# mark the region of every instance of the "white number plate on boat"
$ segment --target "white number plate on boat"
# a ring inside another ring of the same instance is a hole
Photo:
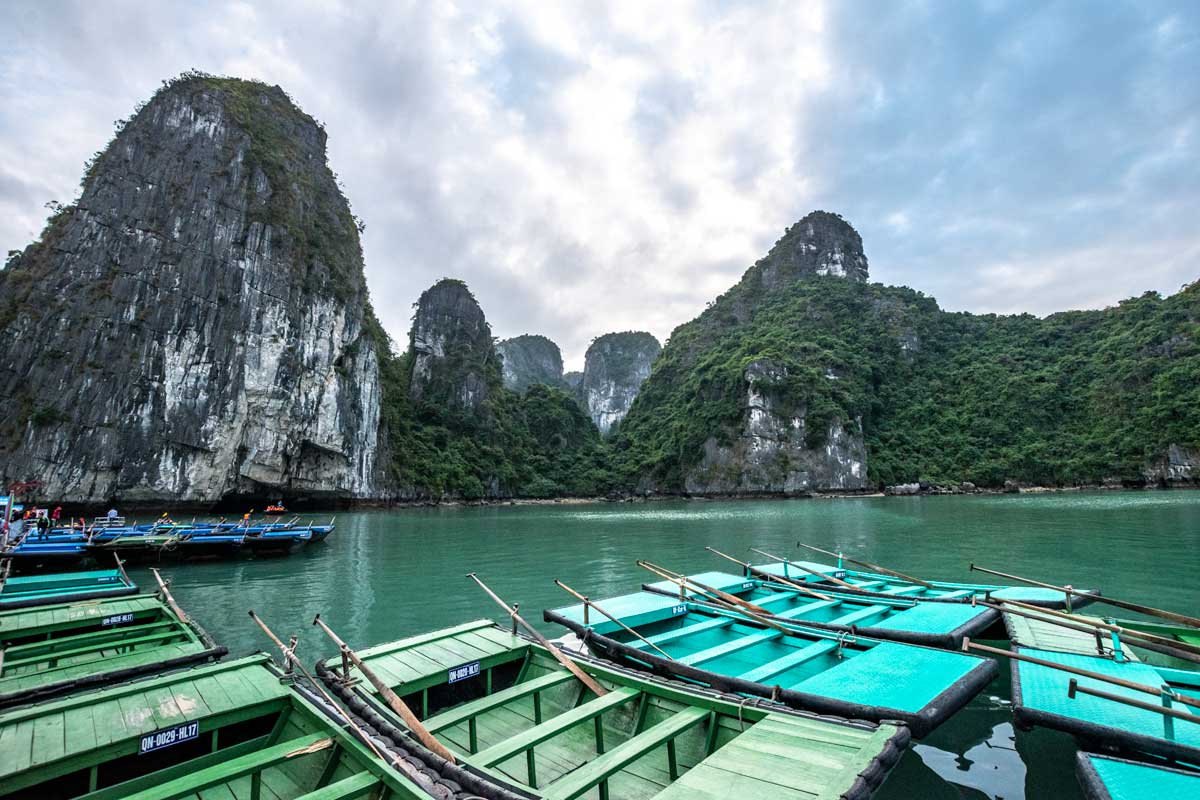
[[[754,583],[752,582],[745,582],[741,585],[743,590],[747,589],[750,589],[754,587]]]
[[[481,670],[479,661],[448,670],[448,682],[452,683],[471,678],[479,675]]]
[[[124,624],[132,621],[134,616],[132,612],[107,617],[102,620],[102,626],[108,626]]]
[[[188,722],[143,736],[140,741],[139,755],[197,738],[199,733],[199,722]]]
[[[679,605],[673,606],[671,611],[673,616],[681,615],[687,613],[687,605]]]
[[[838,570],[833,573],[833,578],[841,579],[845,578],[847,574],[845,570]]]

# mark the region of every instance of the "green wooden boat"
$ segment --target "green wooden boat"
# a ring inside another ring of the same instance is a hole
[[[999,672],[995,661],[972,655],[783,623],[786,633],[728,611],[659,594],[642,592],[597,602],[603,610],[668,654],[665,658],[644,641],[594,613],[586,623],[582,604],[544,612],[545,619],[569,627],[594,654],[624,665],[726,691],[773,698],[795,708],[871,721],[898,720],[905,722],[920,739],[978,694]]]
[[[226,649],[215,644],[204,630],[192,620],[181,620],[167,605],[153,595],[82,601],[0,611],[0,708],[41,700],[52,696],[163,671],[224,656]]]
[[[0,796],[14,800],[85,797],[89,800],[171,800],[183,798],[340,800],[361,797],[427,800],[429,794],[418,784],[396,771],[330,719],[322,709],[283,683],[264,655],[198,667],[0,712]]]
[[[830,600],[823,600],[780,583],[718,571],[688,576],[695,583],[733,595],[770,611],[772,619],[827,630],[851,632],[874,638],[960,650],[965,637],[976,637],[999,621],[999,612],[985,607],[956,603],[923,603],[904,598],[866,597],[834,590],[819,590]],[[675,582],[664,581],[643,585],[644,590],[678,598],[680,590]],[[693,602],[708,602],[712,599],[701,589],[684,590],[686,598]]]
[[[1200,796],[1200,772],[1184,769],[1148,764],[1084,752],[1079,752],[1076,761],[1076,773],[1087,800],[1192,800]]]
[[[657,680],[584,657],[575,661],[608,691],[597,697],[541,647],[485,619],[359,651],[366,666],[404,699],[434,736],[456,756],[456,766],[420,746],[355,667],[345,671],[337,658],[318,664],[318,674],[362,720],[474,795],[491,800],[595,798],[653,798],[657,800],[724,800],[728,798],[858,798],[870,796],[907,745],[909,733],[903,726],[870,724],[798,713],[774,704],[729,696]]]
[[[1161,698],[1095,678],[1085,677],[1048,666],[1013,659],[1011,663],[1013,711],[1018,725],[1025,729],[1042,726],[1067,732],[1088,741],[1200,765],[1200,715],[1197,710],[1175,703],[1175,711],[1191,712],[1181,719],[1169,716],[1155,709],[1165,704]],[[1013,645],[1014,653],[1155,688],[1163,687],[1193,698],[1200,698],[1200,672],[1157,666],[1129,659],[1118,661],[1111,658]],[[1099,696],[1070,688],[1073,680],[1080,689],[1105,694]]]
[[[860,571],[827,564],[800,560],[749,566],[748,572],[762,578],[783,577],[796,581],[813,582],[823,587],[838,588],[838,584],[819,576],[824,575],[839,579],[868,594],[910,598],[925,601],[968,603],[974,598],[987,598],[998,601],[1013,600],[1054,609],[1066,608],[1068,596],[1062,592],[1036,587],[956,583],[940,581],[926,581],[932,588],[886,574]],[[1073,597],[1072,608],[1080,608],[1092,601],[1087,598]],[[1093,590],[1076,590],[1095,595],[1099,594]]]
[[[1174,639],[1183,643],[1200,646],[1200,629],[1173,623],[1144,620],[1124,619],[1115,619],[1114,621],[1117,625],[1134,630]]]
[[[65,573],[51,573],[7,578],[0,589],[0,610],[6,610],[100,598],[137,594],[138,588],[121,570],[93,570],[88,571]]]

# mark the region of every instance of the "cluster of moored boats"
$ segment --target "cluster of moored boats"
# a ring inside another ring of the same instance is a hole
[[[271,556],[293,553],[308,544],[322,541],[334,531],[333,518],[326,524],[316,524],[295,517],[287,521],[264,520],[212,521],[180,523],[164,519],[142,524],[99,518],[89,527],[54,528],[41,537],[32,530],[0,545],[0,557],[10,559],[15,571],[72,569],[88,562],[110,565],[114,555],[128,562],[147,563],[174,560],[207,559],[228,559],[246,555]]]
[[[280,652],[280,664],[262,654],[233,660],[180,608],[156,570],[157,592],[140,592],[121,570],[7,577],[0,591],[0,796],[118,798],[233,797],[320,800],[369,797],[515,800],[589,798],[713,799],[870,797],[913,739],[924,738],[966,704],[999,673],[998,657],[1010,660],[1016,722],[1068,731],[1088,746],[1078,755],[1077,772],[1088,798],[1200,797],[1200,620],[1064,586],[966,584],[924,580],[831,553],[830,563],[778,558],[752,564],[712,550],[737,567],[689,575],[639,561],[655,579],[633,593],[596,600],[559,581],[576,602],[543,613],[566,632],[551,642],[473,573],[470,577],[502,608],[511,625],[483,619],[371,646],[345,641],[321,618],[313,620],[339,651],[311,667],[254,612],[249,615]],[[1104,604],[1138,613],[1138,621],[1092,616],[1079,611]],[[1009,649],[977,644],[977,639],[1008,640]]]

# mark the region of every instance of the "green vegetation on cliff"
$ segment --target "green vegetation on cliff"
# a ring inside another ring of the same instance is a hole
[[[719,298],[701,317],[676,329],[613,442],[622,483],[632,488],[647,479],[661,489],[679,490],[689,470],[701,461],[705,441],[712,435],[725,444],[739,433],[746,408],[745,367],[764,358],[787,367],[786,385],[772,387],[773,393],[807,409],[808,446],[819,447],[829,419],[861,420],[868,451],[868,477],[874,483],[970,481],[992,487],[1008,479],[1050,484],[1142,479],[1145,467],[1172,445],[1200,447],[1200,283],[1165,299],[1152,292],[1105,310],[1064,312],[1044,318],[941,312],[935,301],[910,289],[852,282],[835,277],[809,277],[754,297],[742,284]]]

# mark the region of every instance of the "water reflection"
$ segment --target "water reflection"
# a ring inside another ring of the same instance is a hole
[[[918,744],[913,747],[914,751],[928,767],[942,779],[950,783],[978,791],[979,796],[994,800],[1023,800],[1026,769],[1016,749],[1016,734],[1011,723],[1005,722],[992,727],[989,737],[961,753],[947,751],[930,745]]]

